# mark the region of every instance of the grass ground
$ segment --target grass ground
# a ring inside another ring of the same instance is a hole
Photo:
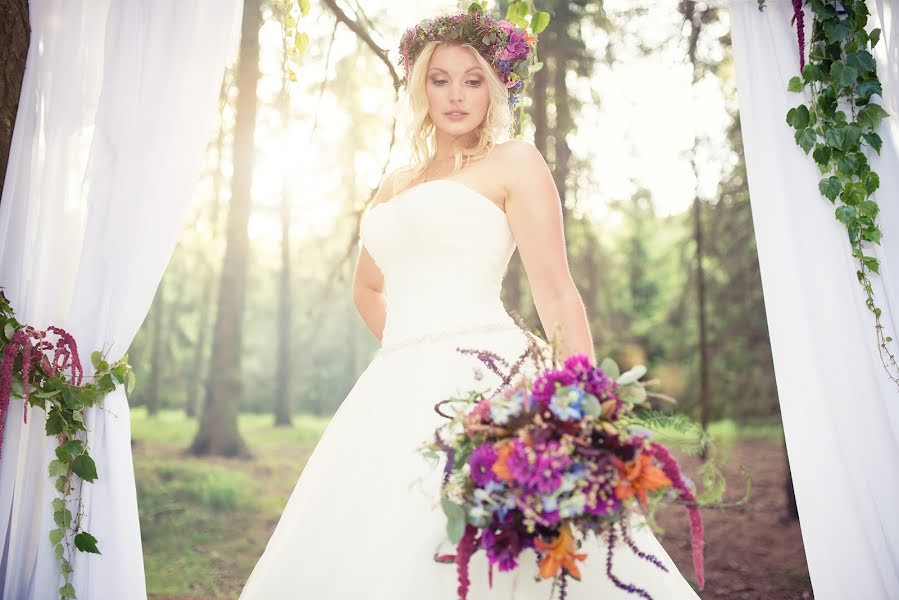
[[[142,408],[132,410],[133,449],[148,595],[151,600],[220,600],[236,597],[265,546],[304,465],[329,419],[296,415],[292,428],[274,428],[271,416],[243,414],[239,420],[240,431],[256,456],[252,460],[192,457],[184,452],[195,432],[197,424],[178,411],[164,411],[150,418]],[[738,498],[743,487],[738,465],[747,465],[753,476],[753,496],[747,510],[706,511],[706,589],[702,598],[779,599],[812,597],[798,522],[786,519],[786,502],[782,491],[786,468],[780,426],[742,426],[730,421],[715,422],[709,430],[717,441],[729,484],[727,499]],[[687,520],[683,508],[671,507],[659,511],[659,522],[667,531],[661,539],[683,574],[692,577]],[[694,457],[678,457],[690,473],[699,464]]]

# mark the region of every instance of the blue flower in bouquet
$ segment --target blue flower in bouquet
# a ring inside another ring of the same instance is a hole
[[[559,502],[559,509],[560,518],[573,518],[583,514],[586,504],[586,498],[581,492],[563,497]]]
[[[617,383],[606,375],[602,369],[593,366],[584,354],[575,354],[568,357],[565,362],[563,372],[575,382],[579,382],[585,391],[593,395],[601,401],[605,401],[613,397],[617,398],[614,393],[617,387]]]
[[[570,372],[563,370],[548,370],[538,377],[534,382],[532,400],[535,405],[541,408],[549,406],[552,397],[556,392],[557,386],[566,386],[573,385],[576,381],[576,377]]]
[[[578,387],[570,385],[558,389],[552,397],[550,401],[549,407],[552,413],[561,421],[572,421],[581,420],[584,415],[584,406],[585,392]]]
[[[469,513],[469,515],[478,527],[484,527],[490,520],[495,512],[506,503],[506,494],[507,488],[505,484],[501,482],[491,480],[487,482],[483,488],[475,488],[473,494],[474,501]]]
[[[510,418],[520,415],[528,397],[527,390],[521,387],[514,389],[510,394],[498,394],[490,399],[490,416],[492,421],[498,425],[503,425],[507,424]]]
[[[491,481],[499,481],[492,468],[496,461],[498,456],[497,452],[492,443],[486,442],[477,447],[472,453],[469,462],[471,469],[471,477],[475,484],[482,487],[487,485]]]

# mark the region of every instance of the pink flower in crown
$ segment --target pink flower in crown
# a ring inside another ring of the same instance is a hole
[[[497,22],[498,25],[502,28],[510,33],[514,31],[514,25],[506,19],[502,19]]]

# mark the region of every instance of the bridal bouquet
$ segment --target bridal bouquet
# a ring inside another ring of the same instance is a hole
[[[443,400],[434,409],[449,420],[436,430],[433,441],[422,444],[419,449],[428,458],[446,457],[441,495],[450,541],[456,545],[456,555],[435,555],[436,561],[456,563],[459,599],[466,600],[469,585],[468,566],[471,556],[482,548],[487,554],[491,587],[495,564],[501,572],[516,569],[521,551],[530,547],[538,556],[540,578],[553,578],[560,586],[560,598],[565,599],[566,575],[581,580],[578,562],[587,558],[574,532],[607,535],[609,552],[606,574],[617,587],[649,599],[650,595],[642,588],[621,582],[612,572],[612,553],[618,534],[633,552],[664,571],[668,570],[659,559],[638,549],[627,531],[628,512],[666,498],[686,503],[690,518],[694,568],[700,590],[704,587],[703,558],[703,526],[692,482],[684,476],[666,447],[651,439],[651,430],[641,425],[640,411],[657,417],[662,413],[650,411],[645,386],[640,380],[647,370],[641,364],[622,375],[611,358],[594,367],[585,355],[572,355],[561,364],[533,342],[512,366],[495,352],[459,348],[459,352],[474,354],[504,382],[490,394],[471,390],[466,397]],[[444,404],[462,404],[451,416],[440,410]]]

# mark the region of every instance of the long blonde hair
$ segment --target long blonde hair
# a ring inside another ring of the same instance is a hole
[[[491,66],[472,45],[457,42],[431,41],[422,50],[415,61],[408,79],[407,90],[412,117],[406,136],[412,149],[412,161],[409,166],[398,169],[393,181],[391,196],[404,190],[420,177],[436,153],[436,133],[433,121],[428,113],[429,103],[425,89],[427,71],[431,56],[439,44],[455,44],[469,48],[486,74],[486,83],[489,94],[489,104],[485,117],[477,129],[477,142],[472,148],[456,149],[453,173],[457,173],[471,160],[485,156],[498,143],[511,136],[514,117],[508,105],[508,92]]]

